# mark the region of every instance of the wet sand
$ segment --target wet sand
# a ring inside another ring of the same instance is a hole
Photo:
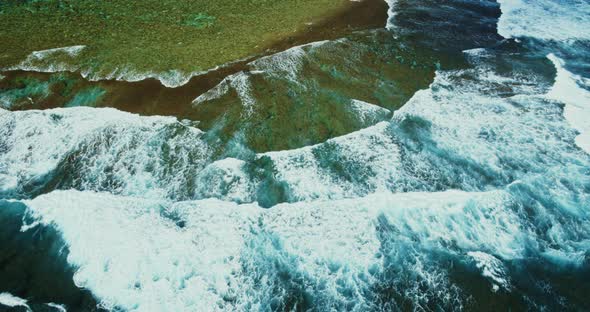
[[[364,0],[359,2],[351,2],[345,7],[306,28],[292,36],[277,41],[271,44],[265,49],[265,53],[254,56],[248,59],[225,65],[208,73],[194,77],[186,84],[177,88],[165,88],[157,79],[148,79],[137,82],[129,82],[110,80],[94,82],[87,81],[78,74],[66,74],[77,80],[73,93],[89,87],[99,87],[104,89],[108,92],[99,100],[98,107],[113,107],[121,110],[144,115],[172,115],[181,118],[200,119],[191,112],[191,104],[194,99],[219,83],[227,76],[245,69],[248,63],[258,58],[285,50],[291,47],[317,41],[341,38],[355,31],[380,28],[386,25],[388,5],[382,0]],[[69,98],[62,97],[58,92],[53,92],[50,96],[31,105],[19,107],[21,109],[62,107]],[[32,77],[44,81],[49,79],[53,74],[18,71],[1,73],[7,77],[0,81],[0,89],[7,88],[8,83],[19,77]]]

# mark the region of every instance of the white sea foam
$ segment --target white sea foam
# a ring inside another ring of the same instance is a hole
[[[195,182],[195,196],[198,198],[214,198],[241,203],[250,202],[255,201],[255,186],[252,180],[246,173],[244,167],[247,165],[245,161],[233,158],[226,158],[207,165],[198,175]]]
[[[439,72],[430,89],[418,92],[395,116],[392,122],[386,122],[316,145],[293,150],[264,153],[257,157],[268,156],[273,162],[276,180],[285,183],[288,201],[349,198],[386,190],[401,191],[443,189],[455,184],[466,190],[481,190],[480,181],[470,176],[474,171],[466,169],[458,179],[456,171],[443,173],[444,177],[430,176],[434,171],[455,170],[452,163],[434,166],[425,162],[427,153],[407,153],[402,164],[398,139],[390,130],[410,116],[418,116],[432,124],[430,131],[437,148],[477,167],[486,175],[499,178],[497,183],[510,183],[505,177],[506,166],[526,167],[531,169],[511,172],[513,179],[538,170],[546,164],[527,161],[530,151],[536,151],[542,161],[557,166],[555,153],[568,150],[568,142],[563,140],[561,134],[569,132],[567,124],[557,118],[559,106],[542,104],[540,92],[531,77],[506,77],[499,75],[482,65],[473,69],[461,71]],[[245,162],[234,159],[223,160],[205,167],[208,162],[208,147],[200,141],[201,131],[182,125],[175,118],[143,117],[107,109],[83,109],[4,113],[0,115],[3,125],[4,143],[9,149],[1,155],[7,165],[2,167],[1,188],[5,193],[21,184],[53,172],[65,159],[72,160],[77,177],[70,185],[78,189],[111,191],[117,194],[179,199],[212,197],[239,202],[255,201],[256,182],[244,170]],[[363,103],[362,108],[380,113],[382,109]],[[182,135],[167,136],[175,126],[181,130]],[[506,89],[523,95],[505,98]],[[428,178],[418,183],[411,181],[424,176]],[[437,181],[444,178],[457,179],[451,182]],[[470,56],[485,58],[485,52]],[[94,113],[108,122],[99,122]],[[465,75],[475,79],[459,79]],[[164,155],[162,148],[172,151]],[[559,174],[556,170],[553,176],[557,179]]]
[[[2,112],[0,119],[2,137],[0,144],[3,148],[0,154],[0,190],[5,194],[19,194],[23,188],[61,180],[61,187],[112,192],[118,194],[157,198],[183,199],[212,197],[239,202],[251,202],[255,200],[256,181],[244,171],[245,161],[229,158],[211,163],[209,147],[201,140],[202,132],[198,129],[182,124],[172,117],[144,117],[111,109],[73,108],[40,111]],[[292,201],[300,200],[353,197],[387,189],[388,180],[395,172],[399,157],[397,148],[387,133],[385,123],[330,140],[322,144],[294,150],[261,154],[257,157],[269,156],[275,165],[278,180],[287,183],[289,190],[288,198]],[[342,162],[342,170],[334,172],[335,164]],[[382,109],[370,107],[371,111]]]
[[[223,308],[223,298],[230,287],[238,287],[232,272],[239,272],[239,253],[244,236],[248,231],[248,220],[256,216],[257,211],[247,206],[239,207],[235,204],[207,201],[189,206],[181,203],[172,206],[164,201],[146,200],[91,193],[70,192],[53,192],[29,203],[46,224],[55,224],[68,244],[70,251],[68,262],[79,268],[73,278],[78,286],[88,288],[101,299],[101,303],[108,308],[119,306],[127,310],[150,311],[173,310],[177,311],[209,309],[213,310]],[[182,218],[186,223],[179,227],[176,217]]]
[[[427,248],[444,248],[446,242],[456,244],[463,249],[488,250],[506,259],[518,259],[524,256],[529,233],[527,229],[523,227],[517,211],[509,209],[513,199],[504,192],[496,191],[481,193],[473,193],[452,191],[425,193],[418,192],[392,195],[392,198],[384,197],[371,203],[384,208],[389,221],[393,225],[408,239],[412,233],[419,233],[419,240]]]
[[[28,311],[32,311],[31,310],[27,303],[27,300],[15,296],[9,293],[5,292],[1,293],[0,294],[0,305],[2,305],[15,308],[16,307],[23,307],[27,309]]]
[[[498,33],[505,38],[532,37],[549,40],[590,39],[590,18],[590,2],[583,0],[500,0],[502,14],[498,22]]]
[[[388,19],[386,23],[386,29],[391,30],[395,28],[395,24],[396,10],[397,0],[385,0],[387,3],[389,7],[388,12]]]
[[[248,58],[238,60],[206,70],[194,71],[186,71],[175,69],[164,71],[144,71],[136,69],[129,65],[123,65],[111,68],[85,64],[79,57],[86,46],[80,45],[67,47],[57,48],[33,52],[17,65],[7,68],[7,70],[18,70],[50,73],[61,72],[79,72],[86,79],[90,81],[112,80],[134,82],[150,79],[156,79],[166,87],[171,88],[181,87],[189,82],[193,77],[205,74],[236,63],[244,61]],[[310,50],[329,41],[320,41],[294,47],[282,52],[261,58],[250,63],[253,73],[267,71],[282,75],[286,74],[295,81],[297,71],[302,57]],[[238,73],[237,78],[243,78]]]
[[[266,211],[254,204],[241,204],[217,200],[174,202],[162,199],[169,185],[190,185],[183,179],[164,179],[146,168],[134,166],[161,157],[160,148],[180,155],[169,173],[200,166],[187,161],[196,158],[182,148],[194,149],[202,132],[178,123],[175,118],[141,117],[112,110],[94,109],[57,110],[11,113],[0,109],[0,151],[7,145],[5,176],[33,176],[51,172],[68,151],[81,150],[90,173],[106,172],[104,164],[116,163],[125,186],[113,192],[142,198],[90,192],[55,191],[26,202],[42,225],[56,226],[69,247],[68,263],[76,267],[75,283],[91,290],[106,307],[133,311],[174,310],[269,310],[268,303],[306,295],[327,300],[313,302],[327,310],[344,301],[358,310],[371,310],[364,296],[383,283],[418,306],[427,302],[429,296],[454,303],[453,282],[430,256],[442,254],[469,260],[493,286],[494,290],[511,288],[503,261],[530,259],[532,254],[556,263],[583,264],[590,245],[587,241],[589,224],[587,184],[588,155],[573,147],[575,134],[562,116],[561,106],[547,98],[566,102],[566,119],[569,99],[579,99],[573,91],[576,80],[557,63],[558,75],[553,91],[546,95],[535,79],[515,72],[506,77],[485,65],[486,53],[480,50],[469,54],[474,69],[439,71],[429,89],[420,91],[401,109],[396,112],[392,120],[313,146],[256,155],[272,159],[276,179],[287,184],[289,201]],[[225,191],[217,193],[196,189],[204,197],[211,196],[239,202],[252,201],[254,188],[245,171],[246,161],[231,158],[208,164],[203,170],[189,174],[198,184]],[[175,141],[176,136],[161,135],[171,125],[189,133]],[[406,183],[404,179],[423,180],[425,185]],[[448,191],[411,192],[422,188]],[[88,182],[103,179],[88,173]],[[35,223],[24,225],[22,231],[31,230]],[[9,189],[14,182],[7,181],[3,187]],[[146,195],[156,185],[157,193]],[[447,189],[460,187],[468,192]]]
[[[0,293],[0,309],[2,306],[14,308],[21,307],[25,308],[28,311],[34,311],[30,307],[27,300],[13,295],[7,292],[2,292],[4,293]],[[54,303],[46,303],[45,305],[56,310],[60,312],[67,312],[67,309],[62,305]]]
[[[320,144],[292,150],[272,152],[261,154],[271,158],[277,171],[277,179],[286,182],[289,188],[289,196],[292,201],[303,200],[353,197],[387,189],[389,179],[396,173],[396,169],[399,163],[399,150],[386,131],[388,123],[384,121],[374,126],[342,136],[334,138]],[[341,172],[334,172],[331,168],[336,164],[341,167]]]
[[[434,251],[450,243],[466,249],[486,250],[506,258],[519,258],[532,234],[522,228],[515,213],[502,207],[511,199],[501,192],[471,193],[452,191],[437,193],[376,194],[363,198],[309,203],[281,204],[268,211],[253,205],[242,205],[214,200],[175,203],[78,191],[56,191],[25,202],[42,224],[55,226],[67,243],[69,251],[68,262],[78,268],[74,278],[77,285],[90,289],[107,308],[118,307],[133,311],[151,311],[164,309],[185,310],[244,310],[262,305],[268,293],[283,287],[274,279],[276,263],[283,263],[291,273],[312,277],[322,285],[316,294],[339,300],[357,300],[358,308],[362,309],[361,289],[368,290],[372,282],[370,270],[384,270],[383,266],[398,264],[383,262],[383,240],[394,242],[413,240],[415,246]],[[376,233],[377,225],[387,222],[393,230],[382,229]],[[270,238],[276,238],[273,244],[264,243]],[[342,287],[359,291],[344,291]],[[427,269],[423,277],[429,279]],[[319,287],[312,282],[308,287]]]
[[[193,179],[196,172],[206,164],[208,155],[207,145],[199,138],[203,135],[199,129],[183,125],[175,117],[144,117],[111,109],[73,108],[35,111],[7,112],[0,114],[0,145],[2,149],[0,156],[0,190],[18,192],[17,186],[22,187],[31,183],[36,184],[51,179],[51,175],[63,174],[65,179],[69,179],[68,186],[83,189],[101,189],[105,187],[111,192],[123,194],[135,194],[158,198],[170,196],[190,197],[193,191],[187,188],[187,179]]]
[[[40,51],[36,51],[32,52],[31,57],[39,60],[44,59],[58,53],[64,53],[72,57],[78,56],[86,47],[87,46],[81,45],[75,45],[77,46],[73,46],[57,48]]]
[[[246,118],[250,116],[253,112],[256,101],[252,94],[250,78],[251,73],[244,72],[242,71],[224,78],[220,83],[211,89],[197,97],[192,103],[193,106],[199,105],[211,100],[217,99],[226,94],[230,91],[230,88],[236,92],[243,106],[243,117]]]
[[[192,105],[199,105],[205,102],[217,99],[224,95],[228,92],[233,80],[233,75],[230,75],[222,80],[219,84],[214,87],[210,89],[193,100]]]
[[[253,113],[256,100],[252,94],[250,78],[253,75],[264,75],[270,77],[286,78],[294,83],[300,83],[297,79],[302,68],[304,59],[309,53],[322,46],[329,41],[321,41],[293,47],[285,51],[264,57],[248,63],[249,69],[231,75],[225,78],[217,85],[211,89],[195,98],[192,103],[194,105],[199,105],[211,100],[217,99],[233,90],[237,93],[244,107],[244,117],[248,117]]]
[[[590,235],[586,228],[590,224],[589,211],[590,196],[583,186],[590,181],[586,169],[590,164],[589,156],[575,147],[576,134],[562,115],[562,106],[555,101],[547,100],[546,90],[535,82],[538,78],[521,74],[516,69],[508,76],[501,75],[486,65],[485,57],[478,60],[476,55],[471,55],[474,68],[454,71],[438,71],[435,80],[428,90],[418,91],[410,101],[394,114],[393,123],[402,126],[409,120],[420,120],[417,127],[397,132],[409,136],[400,147],[414,147],[406,155],[411,179],[427,176],[426,182],[437,185],[441,180],[445,182],[442,186],[457,184],[464,190],[490,189],[493,185],[506,188],[524,203],[533,207],[535,217],[521,218],[520,225],[536,227],[537,222],[548,222],[553,225],[543,231],[542,238],[536,243],[550,250],[550,245],[559,245],[559,251],[550,254],[565,254],[582,264],[579,256],[587,250],[588,246],[579,244],[572,238]],[[575,84],[569,75],[563,71],[557,82],[564,80],[573,88]],[[491,252],[504,259],[511,257],[506,253]],[[579,93],[575,89],[570,94],[577,100]],[[394,184],[404,182],[398,179]],[[479,247],[472,250],[482,251]]]
[[[571,73],[564,68],[565,62],[551,53],[548,57],[556,67],[557,73],[554,86],[547,95],[548,98],[554,99],[562,102],[566,104],[564,111],[564,116],[571,125],[580,133],[576,139],[576,144],[588,153],[590,153],[590,91],[581,87],[584,86],[590,89],[590,80]]]
[[[383,108],[377,105],[354,99],[350,103],[351,109],[361,124],[366,125],[370,125],[375,124],[377,120],[382,120],[392,112],[387,109]]]
[[[318,41],[290,48],[286,50],[272,55],[263,57],[254,61],[249,64],[253,71],[257,71],[264,72],[272,76],[286,77],[293,82],[300,82],[297,80],[298,74],[302,68],[305,57],[320,47],[329,42],[333,43],[338,41]]]
[[[131,82],[135,82],[150,79],[157,79],[163,86],[170,88],[175,88],[180,87],[188,83],[193,77],[205,74],[211,71],[218,69],[220,67],[216,67],[206,71],[199,71],[187,72],[179,70],[172,70],[157,72],[151,72],[141,71],[128,66],[123,66],[112,69],[109,73],[102,70],[93,67],[73,69],[69,71],[75,71],[80,70],[81,76],[90,81],[113,80]]]
[[[165,71],[153,72],[137,70],[132,67],[123,65],[109,70],[93,65],[84,65],[85,63],[79,56],[87,46],[81,45],[72,46],[31,52],[23,61],[16,65],[6,69],[49,73],[62,72],[79,72],[86,79],[91,81],[112,80],[134,82],[150,79],[155,79],[160,81],[165,87],[172,88],[176,88],[184,85],[189,82],[191,78],[219,69],[222,66],[217,66],[208,70],[202,71],[194,71],[188,72],[176,69]]]
[[[417,280],[414,284],[426,285],[426,290],[402,286],[404,296],[418,303],[435,294],[448,297],[453,285],[441,269],[428,260],[428,254],[442,251],[464,257],[466,251],[484,276],[499,288],[509,287],[508,279],[504,278],[502,260],[522,259],[535,250],[549,259],[577,257],[588,248],[572,240],[571,230],[558,226],[556,211],[535,207],[535,212],[540,219],[555,225],[544,233],[535,230],[511,191],[519,182],[511,183],[507,191],[473,192],[448,191],[391,194],[387,191],[401,173],[400,142],[395,143],[390,130],[410,115],[429,121],[429,132],[438,149],[453,151],[447,157],[463,157],[501,177],[506,165],[526,168],[521,172],[510,168],[516,177],[537,183],[536,178],[549,179],[582,174],[574,166],[569,169],[554,161],[564,156],[584,164],[584,158],[568,148],[571,144],[561,136],[568,131],[558,106],[544,101],[536,88],[514,79],[515,89],[524,94],[507,98],[495,94],[497,82],[510,86],[512,79],[475,70],[440,72],[429,89],[418,92],[390,123],[386,122],[316,145],[294,150],[265,153],[275,164],[277,179],[287,183],[292,201],[318,199],[322,201],[280,204],[267,211],[255,205],[243,205],[215,200],[173,203],[159,199],[143,199],[75,191],[53,192],[27,202],[42,223],[57,226],[71,250],[68,262],[78,268],[75,277],[77,284],[88,288],[108,307],[118,306],[128,310],[147,311],[163,309],[200,310],[204,307],[223,310],[245,310],[261,308],[274,297],[288,296],[289,289],[276,274],[285,274],[317,296],[325,296],[330,304],[349,300],[358,304],[359,311],[366,307],[362,295],[390,265]],[[212,164],[203,171],[203,181],[230,185],[227,199],[240,200],[252,189],[244,174],[244,161],[227,159]],[[441,158],[435,166],[451,166],[452,174],[461,176],[462,187],[477,189],[468,179],[465,159],[455,168]],[[572,229],[584,229],[584,207],[572,208],[580,225]],[[555,186],[547,192],[565,202],[563,187]],[[413,170],[430,166],[419,158],[409,158]],[[363,172],[369,172],[362,183],[353,179]],[[342,168],[333,172],[329,162],[341,164]],[[547,240],[560,249],[549,253]],[[0,119],[13,114],[0,110]],[[370,195],[365,197],[337,200],[329,199]],[[403,283],[404,277],[386,282]],[[51,120],[41,119],[38,123],[49,124]],[[76,119],[76,124],[93,122]],[[133,115],[118,118],[120,123]],[[425,148],[419,154],[425,155],[429,150]]]
[[[493,256],[489,254],[482,252],[468,252],[467,254],[476,262],[476,266],[482,271],[482,275],[490,279],[493,284],[492,288],[494,292],[495,292],[502,288],[506,290],[510,290],[511,286],[506,273],[504,266],[500,260]]]
[[[544,101],[542,92],[534,82],[536,78],[516,75],[509,77],[490,73],[486,66],[462,71],[437,72],[435,80],[428,90],[418,91],[407,104],[394,113],[394,121],[399,124],[407,118],[416,116],[431,123],[430,136],[439,148],[476,165],[480,170],[484,170],[489,176],[503,177],[507,166],[525,166],[530,169],[520,172],[510,168],[510,175],[529,175],[542,167],[554,166],[555,170],[562,164],[554,160],[564,156],[571,144],[563,140],[561,133],[568,133],[568,125],[559,118],[560,108],[556,105],[547,105]],[[464,187],[468,189],[477,186],[468,180],[464,180]],[[540,156],[536,161],[529,161],[532,151]],[[507,91],[517,93],[517,95],[506,97]],[[463,79],[459,77],[473,77],[470,79]],[[570,156],[579,158],[578,154]]]
[[[50,307],[55,309],[60,312],[67,312],[67,310],[64,306],[64,305],[53,303],[47,303],[46,305]]]
[[[76,71],[80,69],[79,65],[73,65],[77,63],[77,58],[82,51],[87,47],[83,45],[77,45],[66,47],[56,48],[45,50],[35,51],[30,54],[20,63],[12,67],[8,68],[8,70],[20,70],[27,71],[48,72],[50,73],[64,71]]]

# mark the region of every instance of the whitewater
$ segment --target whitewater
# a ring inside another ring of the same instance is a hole
[[[461,60],[455,65],[437,68],[431,83],[394,111],[357,99],[341,100],[363,129],[300,148],[256,153],[242,145],[237,134],[234,147],[221,152],[217,142],[195,122],[168,116],[143,116],[108,108],[81,107],[18,111],[0,110],[0,243],[13,257],[42,268],[29,274],[30,284],[0,282],[0,306],[59,311],[97,310],[118,311],[341,311],[582,310],[590,309],[590,120],[590,37],[590,3],[584,0],[558,1],[554,0],[450,1],[444,9],[428,1],[391,1],[386,33],[393,38],[413,38],[426,49],[440,43],[437,49]],[[307,89],[304,62],[322,62],[317,51],[340,51],[370,44],[344,39],[300,46],[253,62],[250,71],[233,74],[193,102],[196,106],[234,93],[240,100],[242,117],[248,119],[257,106],[256,76],[271,82],[274,76]],[[423,32],[424,12],[433,12],[432,23],[457,23],[450,26],[471,31]],[[74,47],[66,52],[73,56],[84,47]],[[39,291],[22,291],[46,283]],[[355,68],[352,56],[348,68]]]

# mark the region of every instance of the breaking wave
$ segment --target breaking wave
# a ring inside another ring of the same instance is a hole
[[[12,112],[0,109],[0,240],[27,246],[18,257],[50,269],[65,262],[71,270],[48,278],[37,271],[33,279],[68,284],[75,303],[51,298],[66,298],[59,288],[45,289],[42,294],[5,293],[1,282],[0,305],[25,307],[48,303],[66,309],[85,309],[96,301],[100,308],[115,311],[189,310],[251,311],[307,310],[388,311],[388,310],[590,310],[590,154],[589,153],[590,83],[579,66],[572,70],[563,56],[573,45],[558,46],[554,55],[546,51],[555,47],[535,40],[586,39],[558,27],[520,18],[529,8],[531,16],[584,12],[584,2],[574,2],[567,11],[552,2],[501,1],[502,15],[497,29],[504,38],[518,38],[526,43],[500,39],[489,33],[492,17],[498,13],[498,4],[485,2],[450,1],[450,8],[440,8],[443,17],[464,8],[468,21],[481,9],[484,15],[474,27],[483,31],[465,43],[466,51],[444,50],[460,60],[438,67],[433,82],[394,112],[356,99],[345,99],[346,112],[365,122],[363,129],[300,148],[254,153],[237,139],[223,145],[213,130],[202,131],[198,123],[172,117],[144,117],[101,107]],[[251,92],[258,84],[271,84],[273,78],[298,84],[306,76],[302,64],[307,56],[325,48],[325,43],[297,47],[252,63],[249,70],[232,76],[194,101],[195,108],[229,95],[237,96],[241,105],[229,106],[246,119],[260,112],[260,97]],[[418,17],[433,4],[426,0],[418,9],[411,7],[416,1],[400,1],[391,7],[392,35],[421,37],[416,32]],[[30,246],[41,246],[46,256],[38,258]],[[554,33],[535,34],[539,27],[553,27]],[[73,288],[89,290],[74,296]]]
[[[11,186],[59,171],[65,188],[76,188],[88,191],[54,191],[25,202],[31,215],[22,230],[31,231],[38,227],[54,227],[68,244],[68,263],[77,268],[74,278],[76,285],[91,290],[104,308],[142,311],[167,309],[190,310],[202,305],[223,310],[282,310],[311,308],[363,310],[438,307],[452,310],[471,307],[479,301],[492,300],[531,307],[568,308],[585,306],[557,280],[552,272],[588,272],[590,156],[575,145],[577,135],[563,115],[563,105],[545,94],[558,86],[530,73],[538,64],[552,65],[545,59],[536,59],[508,77],[495,70],[497,64],[513,57],[511,52],[480,50],[467,53],[472,68],[440,71],[429,89],[418,92],[391,120],[311,147],[259,154],[253,160],[223,159],[206,166],[208,146],[202,140],[202,131],[168,117],[142,117],[112,110],[84,108],[3,113],[4,128],[3,155],[12,165],[5,169],[4,177],[20,177]],[[189,196],[175,195],[170,200],[161,194],[191,194],[176,187],[191,185],[188,170],[206,171],[208,178],[200,183],[219,181],[232,185],[225,199],[257,200],[256,185],[265,185],[262,192],[266,197],[277,187],[290,203],[276,204],[282,200],[267,199],[273,209],[265,210],[256,204],[240,204],[212,199],[176,202]],[[538,297],[542,293],[544,297],[561,296],[565,300],[557,302]],[[534,281],[520,279],[521,274],[537,274]],[[478,292],[473,289],[477,283],[488,286]],[[270,170],[269,177],[259,171]]]
[[[61,72],[80,72],[81,76],[89,81],[112,80],[134,82],[150,79],[156,79],[164,86],[170,88],[176,88],[184,85],[188,83],[192,77],[204,74],[219,69],[220,65],[205,71],[201,71],[187,72],[174,69],[162,72],[148,72],[139,70],[129,67],[118,67],[110,68],[109,66],[87,65],[84,60],[80,56],[87,46],[82,45],[78,45],[38,51],[34,51],[21,62],[5,69],[10,71],[17,70],[36,72],[52,73]]]
[[[110,109],[81,108],[77,108],[14,112],[0,111],[1,136],[0,143],[0,196],[7,198],[14,198],[34,196],[55,188],[73,188],[112,192],[117,194],[183,198],[190,196],[191,181],[182,179],[205,165],[210,153],[202,139],[202,131],[188,124],[184,124],[172,117],[143,117]]]
[[[590,14],[590,2],[583,0],[497,0],[501,5],[502,15],[498,22],[498,33],[506,38],[523,37],[533,37],[548,40],[557,40],[590,39],[590,34],[586,29],[590,28],[590,20],[587,19]]]

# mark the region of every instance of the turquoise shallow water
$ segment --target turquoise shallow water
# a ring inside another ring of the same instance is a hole
[[[574,25],[587,23],[588,1],[446,1],[398,1],[393,3],[387,29],[356,34],[348,38],[298,47],[255,62],[248,71],[235,74],[193,102],[197,109],[210,109],[220,116],[204,131],[199,123],[162,116],[145,117],[107,108],[78,107],[12,112],[0,109],[0,249],[0,304],[24,310],[60,310],[83,311],[101,309],[119,311],[356,311],[553,310],[581,311],[590,309],[590,164],[588,137],[590,107],[589,38]],[[410,96],[402,107],[394,104],[413,77],[410,69],[407,81],[391,75],[404,61],[415,72],[435,70],[433,81]],[[311,138],[282,131],[273,118],[291,119],[306,134],[332,130],[321,121],[342,122],[342,133]],[[297,148],[254,152],[251,141],[297,140]],[[313,113],[327,114],[320,105],[309,105],[317,94],[329,104],[332,118],[314,118]],[[259,107],[273,107],[267,115]]]

